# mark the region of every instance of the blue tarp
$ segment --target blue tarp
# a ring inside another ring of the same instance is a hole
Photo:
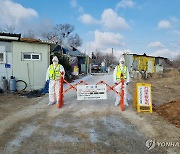
[[[45,84],[44,88],[42,92],[45,93],[49,93],[49,80],[47,80]]]

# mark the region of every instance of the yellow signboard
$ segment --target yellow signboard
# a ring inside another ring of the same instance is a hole
[[[152,113],[152,99],[151,88],[151,84],[143,83],[137,83],[136,86],[136,90],[134,98],[133,106],[136,107],[137,107],[137,111],[139,112],[143,111],[141,112],[148,112]]]
[[[79,72],[79,68],[76,66],[74,66],[73,72],[73,76],[74,75],[78,76]]]

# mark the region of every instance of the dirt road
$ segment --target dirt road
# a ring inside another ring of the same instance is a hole
[[[65,104],[62,109],[57,109],[55,105],[48,106],[48,95],[38,98],[29,99],[25,98],[20,98],[18,103],[15,95],[8,95],[10,101],[3,102],[1,98],[6,97],[1,95],[0,100],[0,153],[4,154],[15,153],[48,153],[52,154],[67,153],[136,153],[174,153],[179,152],[180,148],[176,143],[176,146],[168,146],[164,144],[166,142],[179,143],[180,132],[178,128],[166,121],[155,113],[150,114],[146,113],[137,113],[135,109],[131,107],[132,101],[132,94],[130,97],[129,103],[130,105],[122,112],[119,107],[115,107],[114,104],[115,99],[113,92],[108,93],[108,100],[78,101],[77,100],[75,91],[69,91],[65,96]],[[101,80],[103,80],[112,85],[112,74],[108,74],[101,76],[88,76],[84,78],[89,84],[94,84]],[[156,142],[161,142],[161,145],[156,144],[154,148],[150,150],[146,147],[146,141],[149,139],[155,139]]]

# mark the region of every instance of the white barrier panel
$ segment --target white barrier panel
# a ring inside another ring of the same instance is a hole
[[[107,99],[106,85],[105,84],[102,84],[98,85],[77,85],[77,100],[90,100],[103,99]]]

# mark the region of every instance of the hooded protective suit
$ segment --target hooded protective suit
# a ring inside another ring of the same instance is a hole
[[[122,56],[122,58],[120,58],[119,63],[120,64],[116,66],[113,73],[113,79],[115,84],[120,82],[121,80],[121,73],[123,73],[125,83],[124,81],[124,102],[126,106],[128,106],[128,102],[127,99],[128,93],[127,86],[129,82],[130,81],[128,68],[125,65],[125,60]],[[120,96],[116,94],[116,97],[115,106],[118,106],[120,101]],[[121,84],[120,84],[115,87],[116,91],[121,92]]]
[[[46,77],[46,81],[49,80],[49,101],[48,105],[52,105],[53,104],[58,103],[59,99],[59,93],[60,81],[60,77],[62,74],[63,72],[63,78],[65,74],[65,72],[64,67],[62,65],[58,64],[58,59],[55,55],[52,60],[53,64],[50,65],[47,70]]]

